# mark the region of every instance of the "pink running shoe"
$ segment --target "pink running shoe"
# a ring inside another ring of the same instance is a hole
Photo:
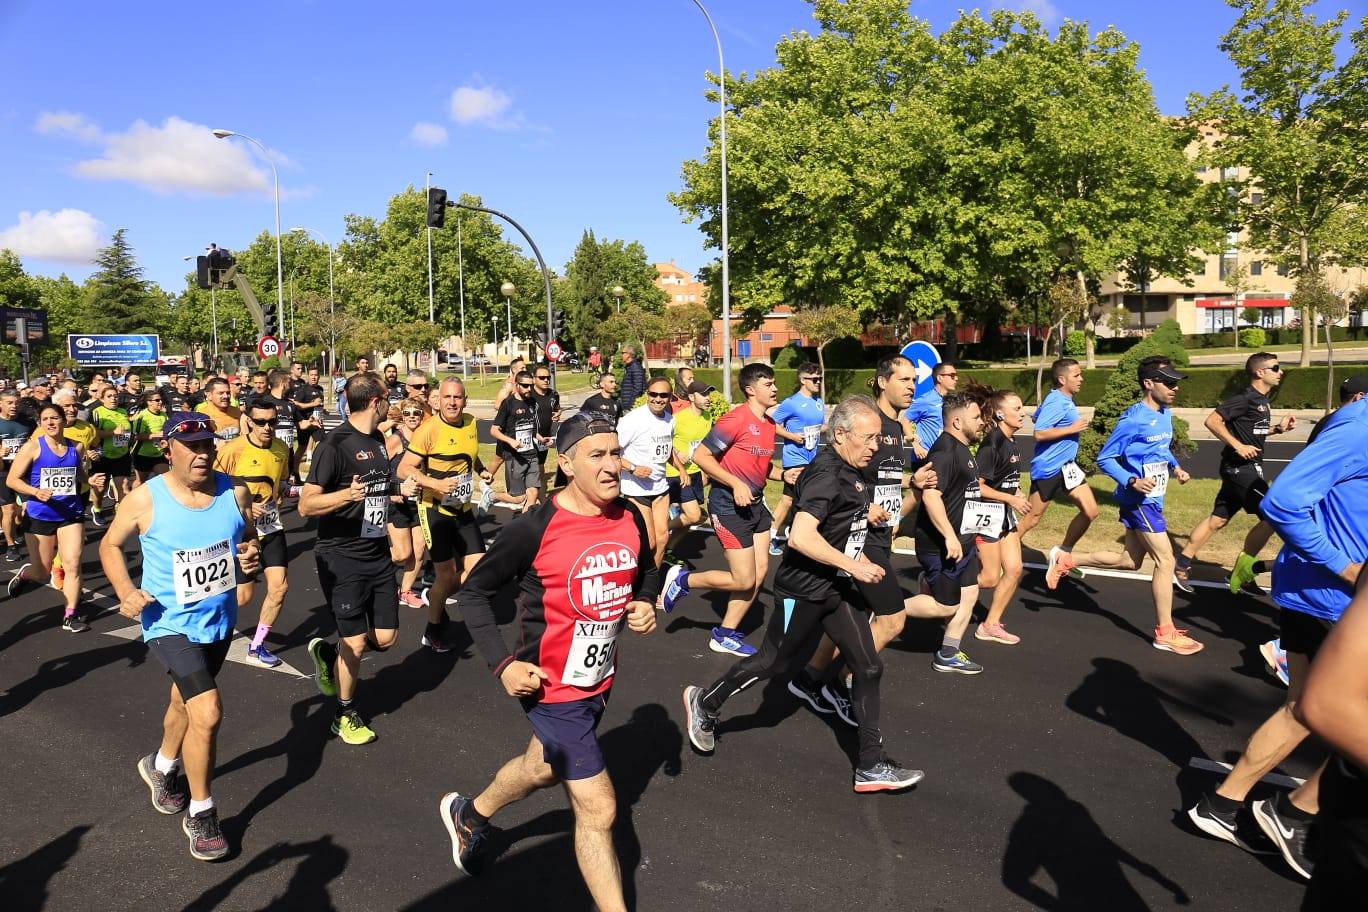
[[[418,609],[423,608],[425,604],[416,592],[410,589],[401,591],[398,597],[399,602],[406,607]]]
[[[1007,645],[1015,645],[1019,643],[1021,638],[1009,632],[1002,623],[995,624],[981,623],[976,629],[974,635],[976,639],[995,642]]]

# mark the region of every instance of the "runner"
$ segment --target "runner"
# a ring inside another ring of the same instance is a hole
[[[670,530],[663,563],[679,563],[671,558],[671,552],[689,528],[701,521],[704,496],[703,474],[692,460],[693,451],[712,429],[712,420],[708,417],[709,399],[715,388],[695,380],[684,390],[691,404],[674,412],[673,454],[666,468],[670,505]]]
[[[703,442],[694,450],[693,460],[713,482],[707,504],[713,527],[725,551],[727,570],[689,571],[679,564],[668,569],[660,605],[667,613],[692,590],[716,590],[730,592],[722,624],[713,628],[708,647],[714,651],[745,657],[756,653],[737,628],[753,603],[767,571],[769,554],[766,546],[755,547],[755,537],[769,530],[772,518],[763,498],[764,485],[777,469],[772,462],[776,426],[766,412],[777,403],[773,368],[756,362],[742,368],[738,379],[745,401],[720,418]],[[779,472],[779,477],[795,478],[798,471]]]
[[[298,496],[298,479],[297,444],[301,435],[300,427],[306,416],[291,399],[288,392],[290,377],[284,370],[274,369],[267,374],[267,393],[253,398],[253,403],[269,404],[275,412],[274,437],[283,443],[289,454],[288,472],[289,484],[285,494],[294,497]],[[247,417],[245,409],[242,427],[244,434],[249,430]]]
[[[878,584],[886,570],[863,556],[872,494],[863,474],[878,448],[881,424],[878,410],[866,396],[843,399],[831,415],[828,443],[799,478],[790,548],[785,552],[774,582],[775,603],[760,652],[739,661],[710,687],[686,686],[683,693],[689,740],[698,751],[711,754],[715,745],[714,731],[724,702],[745,687],[785,671],[801,655],[819,630],[831,638],[846,656],[854,675],[853,713],[859,727],[859,750],[852,788],[859,793],[902,789],[916,784],[925,776],[921,771],[905,769],[885,755],[879,723],[880,705],[879,681],[883,671],[865,612],[871,610],[855,583]]]
[[[771,416],[775,423],[775,435],[784,441],[781,457],[781,467],[786,470],[793,468],[799,469],[798,477],[815,456],[826,416],[824,404],[820,398],[822,377],[819,365],[805,362],[798,368],[799,390],[780,403]],[[774,511],[769,547],[770,556],[781,556],[787,535],[784,530],[795,491],[795,484],[785,481],[781,498]]]
[[[259,556],[251,516],[250,494],[226,476],[213,471],[214,432],[209,420],[199,414],[182,412],[171,415],[163,428],[172,468],[130,493],[99,546],[101,564],[126,617],[139,619],[147,649],[165,667],[173,682],[159,749],[139,759],[137,771],[149,789],[154,810],[169,815],[187,812],[181,823],[193,858],[209,861],[225,858],[231,850],[220,826],[211,787],[222,707],[215,679],[226,658],[236,618],[235,573],[255,574]],[[130,577],[122,546],[136,533],[142,551],[142,576],[136,587]]]
[[[223,378],[215,377],[209,381],[205,389],[206,399],[196,407],[196,411],[207,416],[212,420],[220,445],[240,435],[242,411],[229,403],[230,395],[229,382]]]
[[[274,435],[277,417],[274,403],[270,397],[261,397],[248,406],[246,418],[248,430],[219,449],[215,468],[246,488],[250,497],[250,514],[259,544],[261,574],[265,576],[266,591],[247,653],[250,661],[267,668],[277,667],[282,662],[263,644],[279,614],[288,590],[288,550],[280,514],[280,500],[288,472],[289,452],[286,443]],[[249,605],[254,597],[256,574],[240,579],[237,588],[237,606],[239,611]]]
[[[101,405],[94,409],[92,416],[101,443],[98,458],[94,460],[91,469],[92,488],[95,492],[95,507],[92,511],[92,521],[97,526],[105,526],[109,516],[103,509],[103,499],[107,491],[116,504],[131,488],[132,465],[130,452],[131,438],[131,423],[127,414],[117,407],[118,391],[114,386],[106,386],[101,393]]]
[[[537,434],[542,443],[536,448],[540,474],[545,485],[546,479],[545,468],[548,454],[547,445],[554,439],[552,435],[554,426],[559,423],[561,415],[560,393],[550,387],[550,368],[546,363],[539,363],[532,370],[533,380],[532,401],[536,404],[537,418]]]
[[[23,506],[29,560],[20,567],[8,584],[8,595],[15,598],[28,583],[43,583],[54,578],[54,558],[60,555],[64,569],[59,588],[65,599],[63,629],[69,632],[84,632],[90,629],[88,623],[76,613],[81,591],[81,552],[84,542],[81,490],[85,482],[83,445],[70,443],[64,436],[65,412],[61,404],[49,403],[39,407],[39,432],[21,445],[9,467],[6,482],[8,488],[25,499]]]
[[[622,414],[622,410],[618,400],[617,384],[616,377],[611,373],[605,373],[598,376],[596,383],[597,393],[585,399],[580,408],[581,412],[597,414],[616,425]]]
[[[1226,526],[1232,517],[1242,510],[1259,519],[1246,535],[1243,547],[1230,576],[1230,591],[1262,596],[1266,594],[1255,582],[1257,557],[1272,535],[1272,527],[1259,517],[1258,505],[1268,490],[1263,463],[1263,449],[1269,435],[1286,433],[1296,426],[1296,417],[1288,415],[1277,426],[1271,423],[1271,409],[1268,397],[1282,382],[1284,373],[1276,355],[1262,352],[1249,356],[1244,366],[1250,385],[1242,392],[1222,402],[1206,419],[1205,427],[1225,445],[1221,452],[1220,475],[1222,482],[1210,514],[1192,530],[1188,543],[1176,558],[1175,585],[1186,593],[1195,591],[1189,582],[1192,561],[1213,534]]]
[[[1046,583],[1049,589],[1055,589],[1062,574],[1057,569],[1059,556],[1072,550],[1098,515],[1098,508],[1086,475],[1076,461],[1079,437],[1090,422],[1081,416],[1073,400],[1084,384],[1082,368],[1076,360],[1062,357],[1050,365],[1054,388],[1033,414],[1035,448],[1031,462],[1030,512],[1022,516],[1018,524],[1022,540],[1037,525],[1052,502],[1063,494],[1073,501],[1079,511],[1067,527],[1062,544],[1050,548],[1047,557]]]
[[[1302,450],[1278,476],[1261,502],[1261,512],[1284,542],[1275,562],[1271,598],[1278,607],[1282,647],[1287,651],[1290,680],[1284,704],[1255,731],[1233,768],[1217,788],[1188,812],[1194,824],[1203,832],[1254,852],[1277,850],[1299,876],[1310,877],[1314,868],[1307,842],[1318,807],[1324,763],[1301,787],[1250,806],[1258,830],[1248,825],[1243,806],[1250,791],[1300,745],[1309,732],[1296,715],[1312,662],[1332,629],[1348,607],[1368,553],[1368,411],[1368,400],[1339,408],[1325,424],[1315,443]],[[1272,848],[1259,838],[1259,831],[1273,841]],[[1337,681],[1334,686],[1344,688],[1351,682]]]
[[[325,434],[323,425],[324,411],[324,392],[319,382],[319,369],[311,366],[306,373],[304,382],[296,387],[291,397],[295,405],[306,418],[307,425],[301,421],[299,438],[295,455],[297,467],[301,464],[309,448],[321,442]]]
[[[509,363],[508,374],[496,395],[494,405],[497,410],[506,399],[519,388],[519,375],[525,371],[526,365],[526,359],[521,356],[515,356]]]
[[[1067,551],[1059,554],[1050,573],[1061,574],[1081,565],[1133,571],[1139,569],[1146,554],[1155,562],[1151,586],[1156,614],[1153,647],[1185,656],[1199,652],[1203,645],[1172,624],[1174,555],[1163,512],[1163,503],[1170,475],[1184,485],[1190,477],[1173,456],[1171,406],[1186,375],[1177,371],[1167,357],[1155,354],[1142,360],[1137,370],[1143,397],[1124,412],[1097,456],[1098,466],[1117,483],[1114,498],[1120,507],[1120,520],[1125,530],[1125,552],[1100,551],[1077,554]]]
[[[688,387],[695,382],[696,377],[693,368],[687,367],[682,367],[676,369],[670,405],[673,414],[690,407],[691,403]]]
[[[1020,637],[1008,631],[1002,621],[1007,606],[1016,592],[1023,574],[1022,545],[1017,516],[1030,514],[1030,503],[1020,492],[1021,457],[1014,439],[1024,424],[1025,416],[1021,398],[1010,390],[996,390],[972,384],[970,392],[977,400],[990,428],[976,454],[980,486],[986,512],[1000,514],[1000,520],[992,518],[990,526],[979,534],[977,544],[980,562],[979,589],[993,591],[986,619],[975,628],[975,639],[1014,645],[1020,642]]]
[[[533,512],[514,519],[471,574],[461,592],[461,609],[474,641],[509,695],[519,699],[535,734],[524,753],[505,764],[488,787],[471,800],[453,791],[443,796],[438,809],[451,838],[453,861],[466,874],[479,874],[492,849],[490,819],[504,807],[563,781],[575,819],[575,849],[581,872],[595,906],[604,911],[625,909],[621,875],[612,837],[617,802],[596,733],[615,676],[617,639],[624,625],[643,636],[655,630],[654,602],[658,580],[644,519],[619,496],[620,451],[613,426],[602,419],[580,413],[561,423],[556,440],[558,463],[570,482]],[[498,592],[514,580],[519,586],[516,653],[510,653],[499,631],[492,603]]]
[[[956,391],[958,374],[956,365],[943,361],[932,368],[933,388],[914,400],[905,412],[905,416],[915,427],[914,450],[918,458],[925,458],[943,430],[943,400],[945,395]]]
[[[377,738],[355,705],[362,652],[368,648],[382,653],[392,647],[398,635],[398,605],[393,566],[389,553],[387,524],[391,479],[384,440],[375,428],[387,416],[389,405],[379,376],[359,372],[348,379],[344,391],[348,408],[348,419],[326,437],[315,453],[297,508],[302,517],[319,517],[315,556],[321,589],[336,621],[338,639],[335,644],[316,636],[307,647],[316,667],[316,683],[324,697],[337,697],[338,704],[331,730],[349,745],[365,745]]]
[[[485,543],[471,504],[476,472],[487,481],[492,477],[479,460],[476,418],[464,412],[467,400],[463,381],[448,377],[439,386],[440,412],[424,421],[414,434],[399,465],[400,478],[413,479],[422,490],[419,508],[420,525],[433,565],[435,579],[422,600],[428,607],[428,621],[423,642],[436,652],[450,651],[446,605],[484,555]]]
[[[403,479],[397,492],[391,494],[388,525],[391,559],[401,570],[398,599],[405,607],[420,609],[425,605],[415,588],[427,557],[427,547],[419,519],[417,498],[420,490],[416,478],[405,478],[399,471],[400,463],[414,433],[431,413],[424,400],[411,398],[389,408],[393,430],[386,437],[386,448],[392,479]]]
[[[531,510],[537,502],[542,481],[540,467],[537,457],[538,445],[544,448],[549,441],[537,433],[538,418],[536,405],[532,398],[533,378],[529,372],[523,371],[518,375],[515,389],[499,406],[490,431],[491,435],[499,445],[495,455],[502,457],[505,474],[506,491],[494,495],[498,502],[522,506],[524,512]]]
[[[6,476],[19,450],[31,435],[33,429],[15,420],[19,394],[10,388],[0,392],[0,446],[3,450],[4,472]],[[24,558],[25,550],[20,523],[22,508],[16,502],[14,493],[5,482],[0,481],[0,525],[6,545],[4,559],[12,564]]]
[[[663,559],[669,530],[669,486],[665,471],[673,450],[674,418],[669,408],[671,383],[666,377],[655,377],[646,385],[646,404],[634,408],[622,417],[616,428],[621,449],[621,470],[620,487],[623,494],[637,505],[647,519],[655,562],[658,566]]]
[[[152,476],[166,471],[169,467],[162,444],[162,431],[168,416],[165,406],[164,394],[155,388],[145,392],[144,407],[132,420],[132,432],[134,443],[132,454],[132,463],[138,485],[144,483]]]

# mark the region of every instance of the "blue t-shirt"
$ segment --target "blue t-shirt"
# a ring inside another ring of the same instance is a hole
[[[914,400],[905,413],[905,417],[915,425],[918,438],[922,447],[929,451],[943,431],[943,396],[933,387],[930,391]]]
[[[1350,564],[1368,561],[1368,450],[1363,443],[1368,434],[1368,401],[1361,401],[1342,407],[1327,419],[1319,435],[1281,472],[1260,504],[1260,512],[1284,541],[1273,568],[1272,598],[1279,606],[1336,622],[1350,603],[1353,587],[1338,575]]]
[[[1170,449],[1173,434],[1171,412],[1165,406],[1156,411],[1142,402],[1136,402],[1123,413],[1098,455],[1097,465],[1118,484],[1113,498],[1121,505],[1131,507],[1146,503],[1162,506],[1170,472],[1179,466]],[[1147,495],[1129,486],[1131,478],[1153,478],[1156,483],[1153,491]]]
[[[1030,476],[1034,481],[1049,478],[1060,473],[1065,464],[1077,458],[1079,435],[1075,433],[1045,443],[1037,442],[1032,459]],[[1056,389],[1049,393],[1033,415],[1034,430],[1040,431],[1070,426],[1079,420],[1079,412],[1072,398]]]
[[[797,434],[805,438],[802,445],[785,440],[782,450],[782,468],[788,468],[808,465],[815,457],[821,429],[825,421],[825,410],[821,399],[796,393],[780,403],[771,416],[776,424],[790,433]]]

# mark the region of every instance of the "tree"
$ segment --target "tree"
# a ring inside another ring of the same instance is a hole
[[[825,365],[824,354],[827,344],[836,339],[849,336],[860,327],[860,315],[853,308],[835,305],[825,307],[800,310],[789,321],[794,330],[806,338],[809,343],[815,346],[825,389]]]
[[[32,278],[27,275],[19,257],[8,249],[0,249],[0,306],[30,309],[41,307],[41,296],[39,287]]]
[[[619,304],[611,289],[620,286],[624,291],[622,306],[635,305],[646,311],[658,313],[668,296],[654,284],[657,273],[640,242],[619,240],[599,241],[591,230],[586,229],[565,269],[562,299],[567,318],[568,337],[576,346],[603,345],[608,341],[602,334],[602,327],[617,311]]]
[[[663,316],[633,304],[626,304],[620,313],[616,313],[603,324],[601,332],[607,348],[630,344],[637,346],[643,368],[647,367],[646,342],[657,340],[667,335],[668,327]]]
[[[126,237],[126,229],[116,229],[109,244],[97,253],[95,261],[99,268],[87,281],[83,319],[87,332],[102,333],[157,333],[163,309],[169,314],[165,295],[142,278],[143,273],[134,256],[132,248]]]
[[[1324,321],[1327,352],[1327,381],[1325,410],[1327,414],[1335,407],[1334,397],[1333,326],[1346,316],[1349,303],[1336,294],[1317,273],[1305,273],[1299,277],[1291,302],[1304,316],[1302,327],[1303,342],[1315,334],[1317,318]]]
[[[1353,35],[1350,58],[1337,70],[1334,51],[1347,15],[1343,12],[1321,22],[1310,12],[1311,0],[1226,0],[1240,15],[1219,45],[1240,71],[1242,93],[1238,98],[1228,87],[1188,100],[1191,119],[1213,125],[1219,132],[1203,163],[1226,169],[1247,169],[1249,177],[1229,179],[1240,223],[1247,227],[1250,247],[1266,252],[1269,261],[1288,267],[1293,276],[1313,273],[1335,262],[1361,261],[1365,254],[1357,209],[1368,202],[1368,142],[1363,129],[1368,113],[1362,85],[1368,76],[1368,22]],[[1311,364],[1311,333],[1303,331],[1300,365]],[[1313,313],[1302,311],[1302,326],[1313,326]]]

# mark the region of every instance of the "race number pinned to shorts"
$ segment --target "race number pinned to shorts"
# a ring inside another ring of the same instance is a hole
[[[388,496],[384,494],[376,495],[367,494],[364,499],[360,537],[365,538],[383,538],[388,536],[387,528],[389,501]]]
[[[610,622],[596,622],[577,619],[573,622],[574,632],[561,675],[561,683],[584,687],[593,687],[615,671],[614,653],[616,641],[622,627],[622,620]]]
[[[470,502],[473,495],[473,475],[469,472],[454,476],[456,483],[455,488],[441,498],[440,505],[444,507],[460,507]]]
[[[959,531],[960,535],[981,535],[987,533],[995,533],[1002,529],[1005,515],[1005,504],[981,500],[966,499]]]
[[[1154,487],[1147,496],[1161,498],[1165,496],[1169,478],[1169,468],[1168,463],[1148,463],[1143,465],[1144,477],[1154,482]]]
[[[1062,473],[1065,491],[1069,491],[1085,483],[1086,481],[1086,475],[1080,466],[1075,461],[1068,461],[1062,468]]]
[[[55,496],[73,496],[77,493],[76,488],[77,467],[73,466],[61,466],[57,467],[40,467],[39,488],[52,491]]]
[[[263,536],[280,531],[284,528],[280,518],[279,505],[276,503],[268,503],[263,505],[264,512],[260,516],[256,517],[254,523],[258,536]]]
[[[203,548],[172,551],[172,563],[176,601],[182,605],[188,605],[208,597],[228,592],[235,587],[234,554],[231,542],[227,539]]]
[[[12,461],[15,457],[18,451],[25,442],[25,438],[19,437],[15,438],[6,438],[0,441],[0,447],[3,447],[3,459],[6,461]]]

